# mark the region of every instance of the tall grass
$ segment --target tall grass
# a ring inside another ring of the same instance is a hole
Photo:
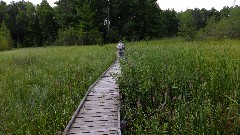
[[[138,42],[130,44],[127,51],[126,59],[121,62],[122,70],[122,74],[119,83],[121,91],[123,95],[124,105],[122,109],[123,119],[127,120],[128,124],[125,134],[240,134],[240,90],[239,86],[240,82],[239,78],[240,68],[240,41],[227,40],[223,41],[191,42],[186,42],[179,40],[172,39],[166,40],[146,42]]]
[[[96,46],[79,47],[75,46],[71,47],[55,47],[22,49],[2,52],[0,54],[0,114],[0,134],[53,134],[64,129],[85,93],[88,88],[102,73],[113,61],[115,57],[114,45],[102,46],[104,47]]]

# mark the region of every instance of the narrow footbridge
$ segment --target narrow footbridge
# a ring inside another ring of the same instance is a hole
[[[71,119],[64,132],[69,135],[73,134],[80,135],[121,135],[120,126],[120,110],[119,91],[118,86],[116,83],[117,76],[122,72],[120,66],[118,58],[102,75],[89,89],[85,96],[80,103],[80,104]]]

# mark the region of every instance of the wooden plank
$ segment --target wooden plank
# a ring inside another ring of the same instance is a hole
[[[108,135],[114,134],[121,135],[120,126],[120,118],[119,95],[119,91],[118,87],[116,83],[116,76],[111,76],[114,75],[122,73],[118,59],[95,83],[91,87],[91,88],[84,99],[78,112],[76,110],[73,120],[70,120],[71,124],[68,124],[68,129],[65,129],[65,133],[70,134],[78,134],[97,135],[109,134]]]
[[[93,128],[86,130],[80,130],[77,128],[73,129],[69,132],[69,134],[73,133],[71,134],[84,135],[119,135],[119,134],[117,130],[118,129],[97,129]]]

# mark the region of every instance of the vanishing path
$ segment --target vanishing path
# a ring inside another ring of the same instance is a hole
[[[119,103],[120,105],[119,96],[119,91],[118,86],[116,83],[117,75],[121,73],[121,70],[119,60],[117,59],[103,74],[90,88],[72,117],[64,132],[67,134],[88,135],[121,135],[120,126],[120,110]]]

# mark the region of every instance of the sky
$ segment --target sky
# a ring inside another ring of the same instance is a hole
[[[43,1],[41,0],[24,0],[27,1],[31,2],[36,5],[41,3]],[[53,6],[57,6],[53,3],[59,0],[47,0],[49,4],[53,7]],[[15,2],[20,1],[22,0],[0,0],[1,1],[3,1],[7,3],[8,4],[13,1],[17,1]]]
[[[234,5],[234,2],[235,0],[159,0],[157,1],[159,5],[162,10],[170,9],[174,9],[174,10],[179,12],[180,11],[186,11],[184,10],[189,9],[200,8],[198,9],[204,8],[208,10],[209,10],[213,7],[218,10],[220,11],[224,6],[229,6],[229,7]],[[40,4],[42,0],[26,0],[24,1],[29,1],[36,5],[36,4]],[[47,0],[52,7],[55,6],[54,2],[59,0]],[[2,0],[5,1],[8,5],[10,2],[11,1],[20,1],[18,0]],[[236,0],[236,4],[235,2],[236,5],[240,5],[240,0]]]
[[[189,9],[200,8],[198,9],[204,8],[208,10],[210,10],[213,6],[216,10],[220,10],[219,11],[225,6],[226,6],[230,7],[234,5],[234,2],[235,0],[159,0],[157,1],[159,5],[162,10],[170,9],[174,9],[174,10],[179,12],[180,11],[186,11],[184,10]],[[240,5],[240,0],[236,0],[235,4],[236,5]]]

